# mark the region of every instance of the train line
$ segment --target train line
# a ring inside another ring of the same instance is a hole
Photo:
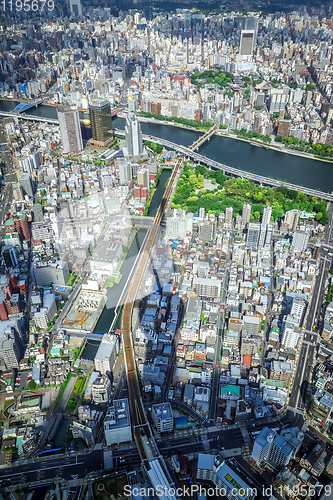
[[[134,304],[137,299],[137,294],[142,282],[147,266],[150,261],[151,252],[156,240],[163,215],[168,206],[174,185],[179,173],[182,161],[182,157],[177,160],[171,175],[155,217],[154,222],[146,241],[132,278],[129,284],[124,303],[121,326],[124,355],[128,385],[130,411],[133,433],[140,456],[142,461],[152,458],[147,451],[147,446],[145,443],[149,442],[152,437],[150,426],[147,420],[146,414],[142,399],[135,360],[132,332],[132,316]]]

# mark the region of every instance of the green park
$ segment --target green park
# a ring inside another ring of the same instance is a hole
[[[221,170],[211,170],[201,165],[195,165],[184,162],[184,170],[179,180],[177,189],[172,201],[171,208],[180,208],[195,214],[199,213],[200,206],[205,208],[206,212],[217,215],[225,211],[227,207],[232,207],[235,215],[242,213],[243,203],[252,204],[251,220],[259,220],[266,206],[272,206],[272,218],[279,221],[287,210],[295,209],[316,214],[316,220],[326,225],[328,221],[328,214],[326,208],[326,202],[315,197],[309,196],[302,191],[290,190],[283,186],[276,188],[266,187],[246,179],[225,176]]]

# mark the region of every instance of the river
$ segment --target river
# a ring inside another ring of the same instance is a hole
[[[214,136],[200,148],[200,154],[230,166],[261,175],[278,179],[282,179],[295,184],[331,193],[333,189],[333,164],[317,160],[280,152],[270,149],[263,149],[245,142],[227,137]],[[187,146],[191,144],[200,136],[200,132],[158,123],[147,123],[141,122],[142,134],[151,134],[173,142]],[[42,105],[37,108],[32,108],[26,113],[44,117],[57,118],[56,107]],[[18,102],[4,100],[0,100],[0,110],[7,111],[12,111]],[[115,128],[124,129],[125,119],[116,117],[113,122]],[[80,118],[87,118],[87,113],[80,112]]]

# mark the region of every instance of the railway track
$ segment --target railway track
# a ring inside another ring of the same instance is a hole
[[[176,163],[171,175],[155,217],[153,225],[147,238],[139,260],[126,294],[124,303],[121,326],[124,355],[128,385],[130,411],[133,433],[141,459],[144,460],[149,458],[144,442],[152,437],[150,426],[147,420],[146,414],[142,399],[141,394],[135,359],[132,332],[132,314],[138,291],[141,285],[144,274],[149,263],[152,249],[155,243],[161,221],[170,199],[175,182],[178,176],[182,158],[179,158]]]

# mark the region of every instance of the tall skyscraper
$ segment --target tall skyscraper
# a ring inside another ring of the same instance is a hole
[[[145,153],[145,151],[142,140],[142,134],[140,124],[135,114],[130,112],[127,115],[125,129],[125,133],[126,147],[124,151],[124,156],[129,157],[134,160],[141,158]]]
[[[272,211],[272,207],[269,206],[264,208],[262,220],[262,224],[270,224]]]
[[[250,222],[251,209],[251,205],[249,204],[245,204],[243,205],[242,214],[242,223],[245,225]]]
[[[80,0],[70,0],[70,11],[73,16],[77,17],[81,17],[82,15],[82,8]]]
[[[89,105],[89,113],[90,117],[92,134],[92,138],[90,141],[91,145],[97,147],[108,147],[113,141],[112,119],[111,112],[111,107],[110,102],[105,99],[93,99]]]
[[[241,31],[240,50],[240,54],[243,56],[252,56],[254,45],[255,30],[243,30]]]
[[[64,154],[75,154],[80,153],[83,149],[83,144],[78,110],[67,107],[62,108],[58,108],[57,113],[59,122],[61,138],[62,139],[63,149]]]

